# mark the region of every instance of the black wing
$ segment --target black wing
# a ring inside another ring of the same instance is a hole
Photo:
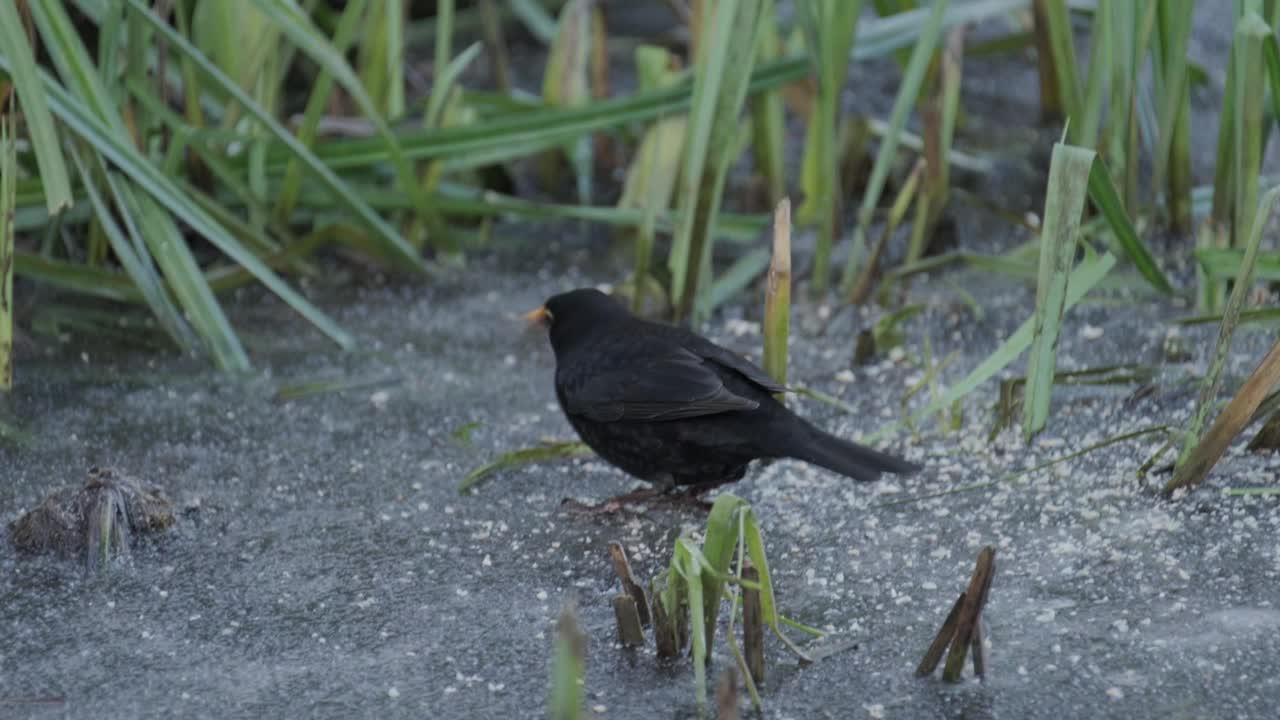
[[[740,355],[734,352],[702,338],[698,338],[701,342],[691,349],[699,355],[720,365],[737,372],[749,381],[764,390],[772,394],[787,392],[787,388],[776,381],[763,370]]]
[[[699,356],[682,348],[672,348],[671,352],[647,360],[634,366],[596,375],[566,395],[566,411],[594,420],[606,422],[615,421],[671,420],[709,415],[732,411],[752,410],[758,407],[758,402],[737,395],[727,389],[718,374]]]

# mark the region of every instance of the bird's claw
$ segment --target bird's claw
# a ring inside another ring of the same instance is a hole
[[[561,503],[570,513],[590,516],[611,516],[626,512],[635,512],[641,515],[651,507],[692,508],[708,513],[712,504],[701,497],[707,490],[695,487],[687,491],[669,492],[662,488],[648,488],[616,496],[595,504],[586,503],[570,498],[565,498]]]

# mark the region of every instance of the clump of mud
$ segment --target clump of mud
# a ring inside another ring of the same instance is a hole
[[[162,532],[172,526],[175,520],[172,506],[159,487],[147,485],[136,479],[111,470],[92,467],[83,486],[62,488],[49,495],[41,504],[11,524],[10,529],[14,544],[21,551],[33,554],[56,554],[65,558],[83,557],[87,567],[92,570],[116,557],[128,555],[133,534]]]

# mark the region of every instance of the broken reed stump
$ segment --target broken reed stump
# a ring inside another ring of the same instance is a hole
[[[722,676],[716,687],[717,720],[736,720],[740,719],[739,700],[739,693],[736,668],[731,664]]]
[[[629,647],[641,647],[645,645],[644,633],[634,599],[625,593],[613,596],[612,603],[618,628],[618,638],[623,645]]]
[[[644,590],[636,581],[624,549],[622,545],[616,541],[609,544],[608,549],[613,567],[622,585],[623,591],[632,598],[641,625],[647,627],[651,622],[650,610]]]
[[[759,590],[744,585],[742,589],[743,601],[743,652],[748,672],[756,685],[763,684],[765,677],[764,650],[764,629],[763,614]],[[743,563],[742,576],[744,581],[759,583],[759,571],[748,562]]]
[[[1280,340],[1277,340],[1267,354],[1190,452],[1179,459],[1172,478],[1167,482],[1162,491],[1166,496],[1181,488],[1191,489],[1205,479],[1209,471],[1225,453],[1232,440],[1238,436],[1252,420],[1255,413],[1280,380]]]
[[[995,570],[994,559],[996,550],[993,546],[986,546],[979,554],[967,589],[956,600],[916,671],[917,677],[929,676],[936,668],[948,646],[950,646],[943,672],[944,682],[959,682],[966,655],[972,650],[975,676],[985,679],[987,664],[986,652],[983,643],[983,626],[981,615],[987,601]]]
[[[619,640],[625,647],[642,647],[645,643],[643,627],[649,625],[651,621],[649,606],[644,590],[636,582],[624,549],[619,542],[611,542],[608,547],[610,558],[614,569],[622,585],[624,592],[613,597],[612,602],[616,620]]]
[[[659,660],[674,658],[678,656],[681,647],[676,626],[675,619],[668,616],[661,598],[660,589],[655,583],[652,594],[655,600],[653,604],[653,629],[657,656]]]
[[[1246,447],[1249,452],[1265,452],[1280,449],[1280,411],[1268,419]]]
[[[941,659],[954,636],[960,611],[966,596],[965,592],[960,594],[947,615],[941,628],[930,645],[916,671],[917,676],[923,677],[932,673]]]

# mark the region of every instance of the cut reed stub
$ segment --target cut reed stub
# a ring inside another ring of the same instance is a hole
[[[717,720],[736,720],[740,719],[739,698],[739,691],[736,670],[731,664],[726,670],[716,687]]]
[[[917,676],[924,677],[932,674],[945,653],[947,657],[943,672],[943,680],[949,682],[959,682],[967,654],[972,650],[974,671],[978,678],[985,679],[988,664],[988,660],[983,640],[983,624],[981,616],[986,604],[995,570],[995,547],[986,545],[979,555],[967,589],[958,597],[916,670]]]
[[[636,581],[624,548],[621,544],[615,541],[609,544],[609,554],[614,569],[622,585],[623,591],[633,600],[640,624],[645,627],[651,625],[651,614],[648,601],[642,586]]]
[[[627,647],[641,647],[645,645],[645,639],[640,617],[634,599],[626,593],[621,593],[613,597],[612,601],[618,632],[618,637],[621,644]]]
[[[655,584],[653,588],[653,596],[655,600],[653,604],[653,629],[657,656],[660,660],[674,658],[678,656],[682,646],[676,619],[668,615],[655,580]]]

